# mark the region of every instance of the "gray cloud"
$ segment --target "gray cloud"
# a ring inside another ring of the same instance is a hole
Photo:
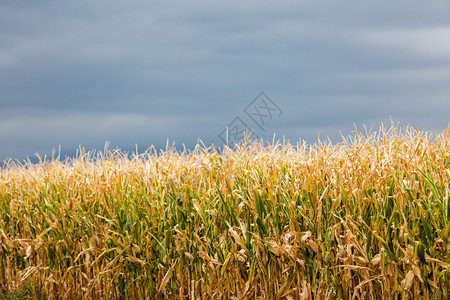
[[[3,2],[0,7],[0,158],[13,157],[22,158],[37,151],[47,152],[61,144],[69,152],[80,144],[88,148],[101,147],[107,139],[122,148],[133,149],[135,143],[146,146],[152,144],[163,146],[167,138],[193,146],[198,138],[219,143],[218,133],[238,115],[255,128],[242,111],[260,91],[265,90],[285,111],[283,117],[270,121],[266,131],[257,134],[270,140],[274,132],[295,141],[302,138],[314,143],[318,131],[337,140],[340,130],[344,133],[351,131],[354,124],[389,122],[390,115],[396,120],[436,130],[448,123],[450,89],[448,82],[450,75],[450,23],[449,19],[450,3],[444,1],[426,2],[413,0],[406,3],[383,1],[363,2],[353,1],[309,3],[294,1],[263,3],[252,1],[222,4],[204,1],[167,2],[79,1],[70,3],[50,2],[36,4],[32,2]]]

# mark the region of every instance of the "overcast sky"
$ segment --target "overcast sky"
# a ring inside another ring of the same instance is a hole
[[[180,148],[184,144],[191,148],[200,139],[206,143],[223,144],[221,133],[227,125],[245,124],[261,138],[272,140],[273,134],[280,138],[285,137],[295,143],[300,139],[312,143],[327,136],[337,142],[341,132],[345,135],[364,124],[378,128],[382,122],[389,124],[390,118],[403,125],[410,124],[430,130],[441,130],[450,120],[450,1],[440,0],[426,1],[273,1],[269,4],[258,1],[103,1],[0,1],[0,160],[11,158],[23,159],[36,153],[47,154],[61,145],[63,153],[73,153],[79,146],[102,149],[106,141],[124,150],[145,149],[151,145],[163,147],[168,139]],[[260,98],[253,102],[262,91],[269,97],[264,104]],[[250,114],[259,108],[260,116]]]

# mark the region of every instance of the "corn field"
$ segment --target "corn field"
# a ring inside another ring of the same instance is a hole
[[[450,269],[450,131],[433,133],[406,127],[391,126],[375,132],[355,132],[337,144],[321,141],[314,144],[279,142],[269,144],[250,142],[220,149],[198,145],[193,151],[168,150],[157,152],[153,147],[141,154],[130,154],[117,150],[79,152],[76,158],[62,161],[58,158],[42,159],[39,163],[6,161],[0,171],[0,299],[7,299],[22,290],[27,299],[401,299],[424,298],[449,299]]]

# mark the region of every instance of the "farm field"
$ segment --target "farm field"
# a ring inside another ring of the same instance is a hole
[[[49,159],[37,164],[6,162],[0,170],[0,299],[11,299],[15,296],[33,299],[341,299],[399,299],[426,298],[449,299],[450,269],[450,132],[433,133],[392,126],[372,133],[355,132],[340,143],[318,142],[314,145],[281,143],[271,145],[253,142],[218,150],[200,145],[191,152],[181,152],[170,149],[158,153],[153,149],[135,156],[119,151],[81,152],[75,160]]]

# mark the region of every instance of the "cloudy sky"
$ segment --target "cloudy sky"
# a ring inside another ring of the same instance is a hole
[[[125,150],[145,149],[151,145],[164,148],[168,139],[179,147],[192,147],[200,139],[206,143],[223,144],[221,133],[225,127],[245,124],[261,138],[272,140],[273,135],[295,142],[302,139],[310,143],[327,136],[337,142],[341,132],[345,135],[364,124],[378,128],[382,122],[389,124],[390,117],[396,122],[440,131],[450,120],[450,0],[368,1],[273,1],[269,3],[258,1],[105,1],[0,1],[0,162],[7,158],[23,159],[36,153],[47,154],[61,145],[63,153],[73,154],[78,147],[103,149],[105,142]],[[263,91],[268,98],[257,98]]]

